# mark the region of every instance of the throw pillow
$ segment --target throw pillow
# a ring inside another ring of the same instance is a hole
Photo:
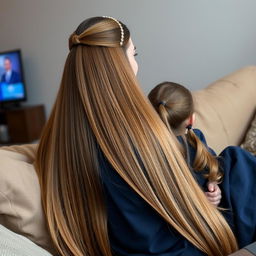
[[[253,120],[249,129],[246,134],[245,139],[241,146],[243,148],[246,150],[247,150],[255,155],[256,155],[256,114]]]

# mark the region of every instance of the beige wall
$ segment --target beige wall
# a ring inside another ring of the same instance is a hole
[[[17,48],[21,48],[23,53],[25,73],[26,77],[29,103],[45,103],[49,112],[55,98],[58,87],[65,58],[67,54],[67,37],[84,18],[97,15],[108,15],[113,16],[125,22],[131,30],[134,42],[138,48],[139,79],[145,92],[149,91],[155,83],[165,80],[170,80],[186,84],[191,89],[201,88],[212,81],[245,65],[254,64],[256,60],[256,34],[255,30],[256,18],[256,0],[126,0],[18,0],[1,0],[0,17],[0,51]]]

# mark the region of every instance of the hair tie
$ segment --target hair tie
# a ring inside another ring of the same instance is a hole
[[[191,130],[192,128],[192,124],[190,124],[186,126],[186,128],[187,130]]]
[[[159,101],[158,107],[161,105],[166,106],[166,102],[165,101],[161,101],[160,103]]]
[[[70,50],[75,46],[83,44],[80,42],[79,35],[78,35],[74,33],[70,36],[69,41],[69,50]]]
[[[72,42],[75,44],[80,44],[80,40],[78,35],[77,34],[73,34],[72,38]]]

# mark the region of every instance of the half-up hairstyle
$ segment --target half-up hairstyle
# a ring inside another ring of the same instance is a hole
[[[151,103],[169,130],[176,131],[182,130],[185,121],[193,115],[194,111],[194,105],[193,98],[191,93],[188,89],[181,85],[173,82],[164,82],[159,84],[149,93],[148,97]],[[220,182],[223,175],[221,171],[219,171],[219,165],[216,157],[211,154],[206,147],[202,142],[196,135],[192,129],[187,129],[186,136],[184,136],[187,140],[196,150],[196,154],[192,168],[196,171],[201,171],[208,167],[209,172],[206,175],[209,181],[213,181]]]
[[[124,35],[123,46],[120,45],[120,25],[114,20],[109,18],[98,17],[85,20],[72,35],[69,41],[70,51],[67,58],[58,95],[49,120],[42,134],[37,154],[36,165],[41,186],[43,204],[50,232],[57,249],[62,256],[108,256],[112,255],[107,228],[107,216],[100,172],[98,150],[101,150],[113,168],[128,185],[154,209],[162,218],[199,249],[211,256],[216,255],[227,255],[237,249],[235,237],[225,220],[215,207],[210,204],[195,181],[177,146],[176,137],[168,131],[142,92],[126,56],[125,51],[129,43],[130,35],[128,30],[123,23]]]

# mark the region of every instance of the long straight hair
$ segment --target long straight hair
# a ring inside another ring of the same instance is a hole
[[[117,173],[124,179],[131,188],[159,213],[162,218],[199,249],[209,255],[227,255],[236,250],[237,245],[233,234],[225,220],[215,207],[208,202],[203,193],[194,180],[178,148],[175,136],[170,134],[140,89],[137,81],[125,54],[130,35],[128,30],[124,24],[120,23],[124,30],[124,45],[120,48],[120,26],[116,21],[109,18],[96,17],[83,22],[70,37],[70,51],[66,62],[59,92],[49,120],[41,138],[38,150],[36,164],[42,192],[42,199],[51,236],[60,254],[64,256],[101,255],[108,256],[112,255],[108,234],[106,212],[98,162],[98,153],[99,148]]]

